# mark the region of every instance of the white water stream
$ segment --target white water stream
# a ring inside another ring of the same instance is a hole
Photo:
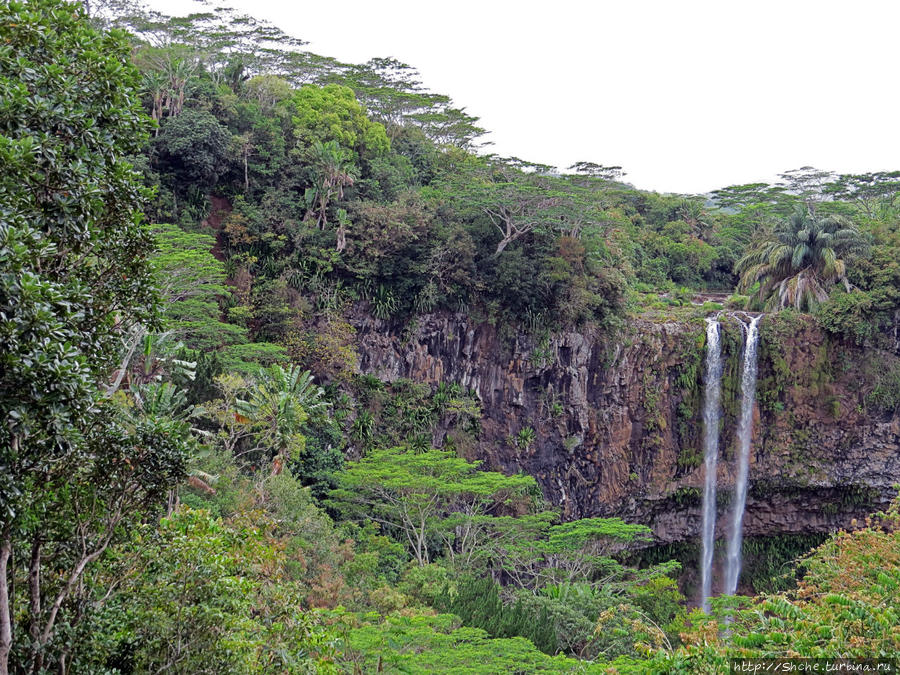
[[[741,568],[742,525],[746,503],[749,460],[753,431],[753,413],[757,378],[758,324],[761,316],[751,318],[750,323],[744,325],[745,341],[741,381],[741,408],[737,431],[739,444],[733,511],[732,527],[728,542],[726,561],[726,579],[724,592],[732,596],[736,591]]]
[[[706,318],[707,347],[706,362],[706,377],[703,414],[704,428],[704,448],[705,480],[703,498],[702,549],[701,569],[702,573],[702,607],[704,612],[709,612],[709,599],[711,592],[713,552],[715,540],[716,508],[716,483],[719,436],[719,428],[721,416],[721,379],[723,370],[719,329],[719,324],[717,318]]]

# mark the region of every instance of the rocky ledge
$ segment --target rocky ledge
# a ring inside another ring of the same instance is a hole
[[[355,320],[360,371],[390,381],[403,378],[424,383],[455,382],[472,391],[482,404],[483,416],[477,447],[469,452],[488,467],[508,472],[523,471],[535,476],[548,499],[568,518],[615,515],[651,526],[659,543],[697,538],[700,527],[702,396],[705,333],[702,319],[674,322],[636,320],[614,333],[592,329],[528,337],[505,337],[490,323],[475,323],[461,315],[436,314],[419,317],[413,325],[398,326],[360,315]],[[883,373],[900,368],[896,353],[847,344],[823,333],[809,316],[764,316],[761,325],[759,376],[745,531],[749,535],[823,532],[846,526],[890,501],[900,480],[900,414],[874,406],[872,393]],[[725,514],[733,478],[741,335],[737,322],[723,318],[723,353],[726,363],[723,385],[724,422],[719,467],[720,512]]]

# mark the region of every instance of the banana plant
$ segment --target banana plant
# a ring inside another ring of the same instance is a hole
[[[324,398],[324,390],[315,384],[310,373],[292,365],[286,369],[278,365],[274,365],[262,372],[257,383],[249,392],[248,398],[237,400],[237,412],[256,429],[257,449],[269,448],[276,457],[292,456],[302,451],[305,439],[300,431],[310,415],[322,414],[330,404]]]

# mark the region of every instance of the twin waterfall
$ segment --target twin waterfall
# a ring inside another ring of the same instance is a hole
[[[703,496],[702,545],[701,571],[702,585],[702,610],[708,612],[712,586],[712,568],[715,541],[717,470],[721,408],[721,382],[723,371],[719,318],[707,318],[707,339],[706,380],[703,409],[705,482]],[[738,437],[738,450],[731,530],[728,538],[724,590],[725,594],[735,594],[737,587],[741,565],[742,526],[746,502],[749,459],[753,427],[753,408],[756,390],[758,331],[759,316],[750,318],[749,323],[741,322],[744,338],[741,378],[741,405],[737,431]]]
[[[706,381],[703,412],[704,430],[705,481],[703,497],[702,550],[702,610],[708,613],[711,591],[713,551],[715,536],[716,504],[716,483],[719,431],[719,424],[721,416],[721,378],[723,370],[718,319],[707,318],[707,342]]]

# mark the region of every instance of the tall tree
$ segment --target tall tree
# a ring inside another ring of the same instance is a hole
[[[748,292],[758,281],[759,285],[756,295],[768,308],[782,308],[790,306],[800,309],[811,309],[828,298],[830,288],[839,281],[849,290],[846,262],[847,257],[863,254],[867,248],[866,241],[854,224],[842,216],[817,217],[800,206],[790,218],[782,222],[771,232],[760,238],[746,255],[737,262],[735,271],[741,275],[739,288]]]
[[[900,192],[900,171],[892,171],[861,174],[842,174],[824,188],[825,192],[837,199],[852,202],[859,206],[868,218],[874,218],[879,215],[880,209],[885,207],[889,209],[893,207]]]
[[[444,181],[444,194],[451,203],[455,202],[474,216],[486,216],[499,235],[493,257],[499,257],[510,244],[535,231],[545,231],[577,237],[585,226],[596,219],[596,204],[586,200],[587,193],[552,174],[552,167],[524,162],[516,158],[502,159],[491,157],[485,160],[470,158]]]
[[[578,174],[597,178],[608,181],[618,181],[626,175],[621,166],[606,166],[587,161],[579,161],[567,168]]]
[[[294,93],[294,119],[295,133],[301,148],[305,150],[313,147],[316,142],[325,143],[333,141],[354,153],[354,159],[377,157],[389,151],[390,144],[383,125],[368,119],[364,107],[358,102],[352,89],[334,84],[323,86],[306,85]]]
[[[416,69],[393,58],[374,58],[364,64],[350,67],[334,74],[327,78],[352,88],[360,101],[375,119],[385,126],[392,143],[407,125],[419,126],[433,142],[469,149],[474,143],[475,139],[485,134],[485,130],[477,125],[478,118],[470,115],[463,109],[454,108],[448,96],[429,92],[423,87]]]
[[[145,423],[123,416],[98,386],[111,372],[124,335],[136,324],[153,323],[155,302],[148,262],[151,237],[141,226],[139,210],[147,195],[125,157],[139,152],[149,132],[149,120],[140,112],[139,75],[130,64],[131,47],[123,35],[99,32],[92,27],[80,5],[59,0],[33,0],[0,4],[0,187],[0,420],[0,584],[0,673],[7,674],[14,630],[10,591],[15,571],[9,568],[10,556],[29,561],[26,607],[28,637],[14,642],[24,650],[13,655],[22,670],[40,672],[47,654],[56,653],[64,672],[65,644],[53,644],[55,630],[86,568],[97,560],[140,508],[164,496],[170,482],[182,471],[181,445],[163,420]]]
[[[350,465],[339,477],[339,488],[331,492],[330,504],[352,518],[371,519],[397,531],[406,542],[418,565],[426,565],[430,559],[430,547],[441,541],[457,555],[468,561],[472,556],[485,528],[482,521],[502,504],[527,496],[535,485],[533,477],[521,475],[508,477],[496,472],[477,471],[478,464],[469,462],[448,451],[436,449],[418,452],[399,447],[372,451],[363,459]]]
[[[339,76],[341,82],[352,88],[360,102],[366,107],[373,116],[387,128],[389,137],[392,141],[410,114],[450,100],[445,96],[430,95],[425,92],[414,68],[393,58],[373,58],[365,64],[354,66]]]
[[[805,204],[810,213],[815,214],[819,203],[827,197],[825,189],[827,184],[834,176],[833,172],[819,169],[809,166],[805,166],[798,169],[793,169],[778,175],[782,180],[781,186],[785,188],[787,192],[795,196]]]
[[[449,103],[445,105],[440,103],[434,104],[429,108],[417,113],[410,115],[411,121],[422,129],[425,134],[430,140],[439,145],[452,146],[466,150],[471,150],[479,146],[490,145],[490,142],[477,142],[479,138],[487,134],[487,130],[478,124],[480,118],[469,114],[465,108],[452,107]]]
[[[314,206],[310,207],[307,217],[312,218],[314,207],[317,212],[317,227],[324,229],[327,222],[327,209],[333,199],[342,199],[345,187],[352,186],[355,179],[356,168],[351,161],[352,154],[334,141],[323,143],[316,141],[313,146],[311,152],[314,171],[316,172],[317,182],[314,199]],[[339,243],[338,250],[342,250],[343,246]]]

